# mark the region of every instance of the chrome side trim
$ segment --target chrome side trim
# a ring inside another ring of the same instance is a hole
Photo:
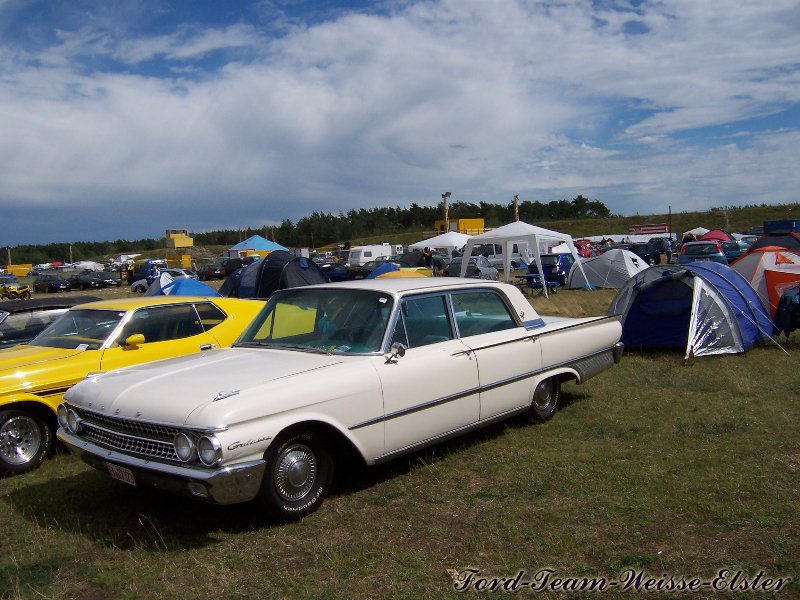
[[[393,459],[404,454],[407,454],[424,448],[438,444],[446,440],[460,436],[471,431],[479,429],[518,414],[522,414],[528,411],[530,407],[527,405],[521,407],[509,410],[486,419],[453,430],[390,452],[382,455],[374,459],[375,464],[379,464]]]
[[[355,424],[348,427],[350,431],[377,424],[441,405],[474,394],[492,390],[512,384],[522,380],[532,378],[553,370],[566,367],[575,370],[579,376],[579,384],[612,366],[616,356],[618,343],[614,346],[573,359],[514,376],[489,384],[432,400],[384,415],[378,416]]]

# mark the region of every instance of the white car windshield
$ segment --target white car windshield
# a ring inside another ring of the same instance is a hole
[[[393,305],[393,297],[384,293],[365,290],[322,289],[297,288],[276,293],[234,346],[243,347],[278,347],[286,349],[331,353],[375,353],[380,351]]]
[[[125,314],[124,311],[81,309],[83,310],[70,310],[52,323],[30,342],[29,345],[36,346],[69,349],[98,349],[115,329]]]

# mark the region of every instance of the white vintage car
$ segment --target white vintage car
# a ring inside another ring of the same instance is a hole
[[[318,508],[330,490],[336,458],[353,451],[367,464],[379,463],[521,412],[540,422],[551,417],[558,406],[562,381],[582,381],[612,366],[621,357],[621,328],[618,316],[571,319],[539,316],[519,290],[510,284],[458,278],[397,278],[300,287],[276,292],[233,347],[89,376],[68,391],[60,408],[58,437],[89,464],[132,486],[152,486],[222,505],[255,500],[277,521],[294,520]]]

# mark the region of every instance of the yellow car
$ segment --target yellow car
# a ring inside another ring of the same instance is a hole
[[[132,365],[231,345],[264,305],[264,301],[227,298],[162,296],[94,302],[74,307],[51,324],[30,342],[0,351],[0,474],[17,474],[29,471],[39,466],[50,450],[57,425],[56,411],[65,391],[89,373],[112,370]]]

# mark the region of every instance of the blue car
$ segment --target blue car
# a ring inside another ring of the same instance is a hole
[[[548,287],[553,287],[564,286],[568,275],[575,260],[573,254],[545,254],[541,256],[542,268],[544,272],[544,277]],[[534,287],[541,286],[541,277],[535,263],[531,263],[528,268],[528,283]]]
[[[339,282],[349,280],[350,271],[342,263],[327,262],[319,264],[320,269],[328,278],[330,282]]]
[[[686,242],[681,247],[677,259],[677,263],[681,265],[699,261],[710,261],[722,264],[727,265],[728,261],[719,241],[706,241]]]

